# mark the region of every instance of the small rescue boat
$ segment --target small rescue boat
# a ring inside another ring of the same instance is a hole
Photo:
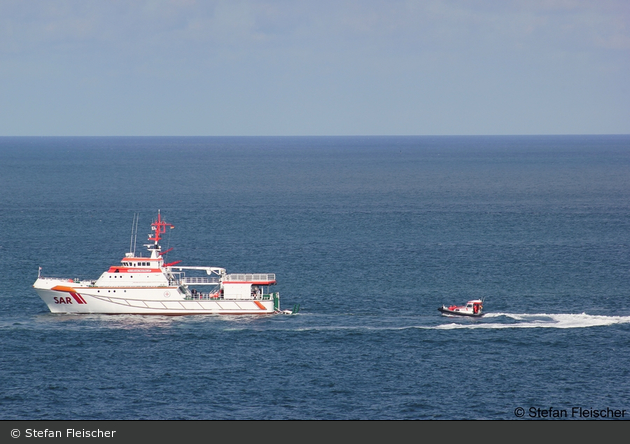
[[[479,317],[483,316],[483,300],[471,300],[462,306],[452,305],[448,307],[444,305],[438,309],[442,314],[447,315],[465,316],[474,317]]]

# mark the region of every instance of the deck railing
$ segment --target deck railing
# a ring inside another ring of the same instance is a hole
[[[194,284],[199,285],[215,285],[220,283],[220,278],[214,277],[181,277],[179,281],[183,284],[190,285]]]
[[[228,274],[223,277],[224,282],[275,282],[276,279],[275,274]],[[211,285],[220,284],[220,278],[216,277],[189,277],[185,276],[178,279],[180,283],[188,285],[200,284]]]
[[[190,294],[185,297],[186,300],[224,300],[224,297],[219,293],[203,293],[197,292],[194,294]],[[274,300],[278,298],[279,293],[272,293],[268,294],[263,294],[256,297],[252,300],[269,300],[274,299]],[[241,300],[240,298],[236,300]]]
[[[240,282],[275,282],[276,279],[275,274],[229,274],[224,277],[225,282],[235,281]]]

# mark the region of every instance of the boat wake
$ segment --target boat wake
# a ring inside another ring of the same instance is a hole
[[[377,316],[364,318],[353,316],[332,317],[328,315],[308,313],[297,316],[285,316],[270,318],[262,318],[256,315],[243,315],[207,317],[202,316],[174,317],[170,316],[106,315],[52,315],[48,313],[37,317],[35,324],[24,318],[0,321],[0,329],[47,328],[79,329],[92,328],[141,329],[169,328],[176,326],[185,330],[198,327],[211,330],[238,331],[254,329],[258,331],[263,330],[306,332],[315,331],[363,331],[368,332],[413,330],[506,329],[541,328],[568,329],[597,327],[630,324],[630,315],[617,316],[580,314],[518,313],[501,313],[494,312],[485,314],[482,318],[475,318],[456,316],[446,318],[442,316],[409,316],[383,317]],[[290,317],[295,321],[288,321]]]
[[[577,314],[548,314],[544,313],[534,314],[498,313],[489,313],[484,316],[483,321],[491,319],[499,322],[452,323],[446,324],[434,327],[438,329],[443,329],[480,328],[485,329],[520,328],[554,328],[563,329],[596,327],[630,323],[630,316],[613,316],[591,315],[585,313]]]

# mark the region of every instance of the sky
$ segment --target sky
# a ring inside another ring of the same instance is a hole
[[[149,0],[0,0],[0,136],[207,136],[470,135],[630,134],[630,1],[626,0],[404,0]]]

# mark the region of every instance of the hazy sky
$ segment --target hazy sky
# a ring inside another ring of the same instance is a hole
[[[450,1],[346,0],[233,0],[227,1],[197,0],[0,0],[0,136],[23,135],[430,135],[515,134],[630,134],[630,0],[454,0]]]

